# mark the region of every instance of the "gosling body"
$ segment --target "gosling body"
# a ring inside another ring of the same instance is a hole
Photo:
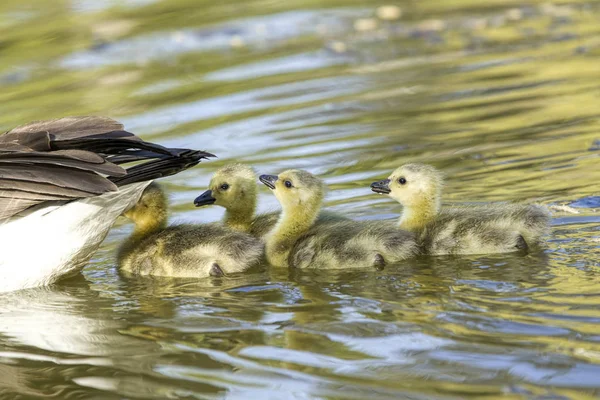
[[[166,197],[158,185],[153,184],[146,189],[137,205],[124,214],[135,223],[134,232],[121,247],[118,253],[119,269],[127,274],[162,276],[181,278],[204,278],[210,276],[221,276],[245,271],[260,262],[263,258],[264,246],[259,240],[249,235],[215,224],[192,225],[184,224],[167,227],[167,202]]]
[[[296,268],[339,269],[384,269],[386,265],[398,263],[418,254],[414,236],[408,232],[395,229],[386,224],[377,221],[341,221],[316,226],[310,229],[296,241],[287,257],[288,266]]]
[[[431,166],[422,164],[407,164],[395,170],[388,179],[374,183],[370,186],[374,192],[388,195],[402,204],[404,208],[398,223],[398,227],[415,233],[421,252],[432,255],[501,253],[523,251],[540,245],[549,228],[550,214],[545,207],[537,205],[498,204],[452,207],[441,207],[441,197],[443,185],[443,178],[441,173]]]
[[[209,189],[196,198],[194,202],[197,207],[214,204],[224,207],[226,211],[223,220],[223,224],[230,228],[240,232],[248,233],[256,237],[264,239],[273,228],[279,219],[280,211],[255,215],[258,195],[257,190],[257,176],[251,167],[241,164],[229,164],[217,170],[211,179]],[[344,216],[333,212],[323,211],[317,216],[316,223],[327,223],[349,219]]]
[[[325,191],[324,182],[304,170],[288,170],[278,176],[262,175],[259,179],[272,190],[282,206],[282,213],[275,226],[266,238],[266,258],[272,265],[283,267],[330,269],[356,268],[360,269],[383,268],[386,264],[399,262],[415,255],[417,248],[412,234],[377,222],[340,221],[323,224],[314,224],[318,219]]]

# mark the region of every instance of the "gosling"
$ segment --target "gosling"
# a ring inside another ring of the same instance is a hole
[[[550,214],[545,207],[536,205],[498,204],[441,208],[441,199],[443,184],[443,175],[433,167],[428,165],[414,163],[404,165],[395,170],[388,179],[372,183],[370,188],[376,193],[388,195],[402,204],[403,210],[398,227],[415,233],[422,252],[433,255],[502,253],[526,250],[541,243],[542,237],[549,231]]]
[[[407,259],[416,253],[417,247],[412,234],[377,222],[341,221],[315,225],[321,209],[325,190],[324,181],[303,170],[288,170],[278,176],[270,175],[261,175],[259,180],[272,190],[282,206],[282,213],[275,226],[266,238],[266,258],[273,266],[284,267],[331,269],[354,268],[372,268],[381,269],[388,263],[394,263]]]
[[[153,182],[145,190],[137,204],[123,215],[135,223],[134,233],[121,245],[117,256],[120,270],[129,274],[161,276],[180,278],[203,278],[211,276],[223,276],[229,274],[243,272],[257,264],[263,259],[264,245],[261,241],[247,234],[241,233],[216,224],[190,225],[186,224],[167,227],[167,199],[161,188]]]
[[[223,220],[224,225],[234,230],[250,234],[255,237],[264,238],[272,230],[279,218],[280,211],[256,215],[257,195],[257,177],[254,170],[249,166],[241,164],[229,164],[216,171],[209,184],[209,189],[196,198],[194,202],[196,207],[200,207],[214,204],[222,207],[226,210]],[[322,211],[317,218],[317,223],[327,223],[333,221],[349,220],[347,218],[334,212]]]

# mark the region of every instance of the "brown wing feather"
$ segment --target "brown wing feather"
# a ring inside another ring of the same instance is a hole
[[[69,200],[69,197],[65,196],[48,194],[44,194],[40,192],[23,191],[14,189],[0,189],[0,198],[6,198],[26,200],[48,201],[53,200]],[[81,195],[77,197],[82,197]]]
[[[14,132],[11,131],[0,136],[1,151],[10,151],[11,147],[25,149],[32,151],[50,151],[51,149],[50,145],[51,141],[49,134],[47,132],[37,131],[28,133]]]
[[[88,192],[81,190],[70,188],[62,187],[51,184],[32,181],[25,181],[10,179],[4,179],[0,178],[0,190],[12,190],[16,192],[25,192],[38,193],[55,197],[55,199],[64,198],[82,198],[97,195],[94,193]],[[0,195],[0,197],[8,197],[4,196]],[[14,196],[18,198],[22,196]]]
[[[77,150],[62,150],[58,151],[44,153],[42,152],[23,152],[0,154],[0,168],[7,164],[12,165],[16,164],[23,165],[39,165],[41,169],[47,165],[57,165],[85,170],[107,175],[116,176],[122,176],[126,174],[125,169],[111,162],[107,161],[102,157],[92,152]]]
[[[41,168],[37,165],[12,165],[6,164],[1,167],[0,179],[7,180],[28,181],[46,183],[61,187],[75,189],[97,194],[101,194],[110,191],[117,191],[117,186],[105,178],[93,172],[80,170],[73,168],[58,166],[45,166]]]
[[[58,140],[63,140],[101,134],[108,132],[119,131],[123,130],[124,126],[119,122],[107,117],[93,116],[76,116],[72,117],[66,117],[50,120],[32,122],[12,129],[6,134],[15,134],[15,136],[25,137],[29,134],[33,134],[37,132],[43,132],[53,136]]]

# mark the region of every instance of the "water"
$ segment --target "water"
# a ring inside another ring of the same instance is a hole
[[[305,168],[324,177],[330,186],[327,207],[359,219],[397,218],[400,205],[370,192],[367,185],[407,161],[429,162],[447,173],[446,202],[514,201],[541,202],[554,208],[553,230],[546,251],[537,254],[423,258],[380,272],[303,273],[265,269],[242,276],[204,281],[180,281],[123,278],[115,271],[114,250],[132,227],[119,224],[82,275],[52,287],[2,295],[0,313],[0,398],[97,398],[426,399],[493,398],[585,399],[600,396],[600,165],[600,4],[591,1],[535,2],[461,0],[402,2],[400,20],[383,20],[376,17],[378,3],[348,0],[271,2],[254,0],[216,2],[131,0],[127,1],[6,1],[0,5],[0,128],[6,129],[33,120],[77,114],[107,115],[123,121],[129,130],[163,144],[203,148],[220,157],[164,181],[173,203],[173,221],[215,221],[223,215],[219,208],[194,209],[192,203],[216,168],[235,160],[251,164],[261,173],[274,173],[289,167]],[[274,197],[263,187],[259,204],[264,211],[277,206]]]

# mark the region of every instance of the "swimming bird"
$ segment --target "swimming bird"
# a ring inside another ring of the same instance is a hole
[[[416,254],[416,244],[412,234],[375,221],[370,222],[349,220],[315,225],[320,211],[326,188],[322,180],[303,170],[287,170],[278,175],[261,175],[259,180],[272,190],[283,208],[278,222],[266,238],[266,258],[272,265],[282,267],[333,269],[352,268],[373,268],[380,269],[389,263],[395,263],[406,259]]]
[[[522,250],[538,245],[549,229],[550,215],[545,207],[537,205],[499,204],[491,204],[479,206],[441,207],[441,200],[443,185],[443,177],[440,171],[429,165],[413,163],[398,167],[387,179],[372,183],[370,188],[376,193],[388,195],[402,204],[403,210],[398,227],[415,233],[423,252],[431,255],[452,254],[477,254],[510,252]]]
[[[131,236],[123,243],[118,252],[119,269],[129,274],[184,278],[202,278],[210,276],[220,276],[244,271],[263,260],[264,244],[258,239],[247,234],[235,231],[219,224],[181,225],[167,226],[168,214],[168,205],[166,196],[156,182],[147,187],[136,205],[123,214],[134,222],[135,228]]]
[[[195,199],[194,204],[198,207],[214,204],[224,207],[226,211],[222,222],[227,226],[238,231],[249,233],[254,236],[262,238],[272,229],[279,219],[279,211],[255,215],[257,203],[257,177],[255,172],[250,166],[242,164],[229,164],[216,171],[209,184],[209,189]],[[348,220],[344,215],[322,210],[317,218],[317,223],[327,223],[333,221]]]
[[[0,136],[0,292],[51,284],[60,278],[79,272],[95,252],[120,214],[136,203],[144,189],[153,179],[171,175],[197,164],[202,159],[213,155],[206,152],[165,147],[145,141],[125,130],[122,124],[109,118],[90,116],[86,117],[69,117],[31,123],[16,128]],[[136,161],[141,163],[126,169],[121,164]]]

